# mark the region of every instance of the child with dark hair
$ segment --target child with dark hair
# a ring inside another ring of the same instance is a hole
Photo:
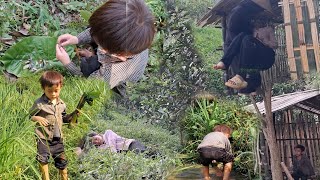
[[[232,153],[231,145],[229,140],[227,139],[231,136],[232,132],[231,128],[225,125],[218,125],[213,128],[213,132],[210,133],[206,135],[200,144],[199,144],[197,149],[200,155],[200,161],[203,166],[202,172],[205,180],[208,180],[212,178],[210,178],[209,169],[209,165],[213,162],[222,162],[223,164],[223,180],[228,180],[229,178],[232,167],[232,164],[234,157]],[[216,170],[217,171],[222,171],[217,168],[215,168]],[[221,172],[216,175],[221,174]]]
[[[37,160],[40,164],[40,168],[43,180],[49,180],[49,173],[48,164],[50,156],[54,159],[55,167],[58,168],[60,173],[63,180],[67,180],[67,162],[64,151],[63,137],[62,130],[62,126],[63,122],[70,122],[72,117],[73,113],[66,115],[66,106],[64,102],[59,97],[61,89],[63,85],[63,76],[59,73],[55,71],[47,71],[43,73],[40,79],[40,83],[42,88],[44,92],[42,96],[35,101],[30,111],[31,119],[36,122],[38,126],[36,127],[35,131],[38,137],[37,142]]]
[[[294,153],[295,153],[293,157],[293,172],[292,176],[294,179],[295,180],[299,180],[301,177],[301,180],[307,180],[308,178],[309,177],[315,175],[314,169],[312,166],[311,162],[308,157],[304,154],[305,150],[305,146],[299,144],[294,147]]]
[[[143,0],[109,0],[95,11],[89,19],[89,28],[76,36],[65,34],[58,37],[58,43],[56,47],[56,55],[58,60],[74,75],[81,75],[93,77],[98,77],[109,83],[111,89],[128,81],[134,82],[140,79],[142,76],[148,61],[148,49],[151,45],[155,34],[154,18],[151,12]],[[91,60],[95,60],[98,62],[83,62],[80,69],[71,61],[63,46],[75,44],[87,44],[94,42],[98,45],[97,58],[91,58]]]

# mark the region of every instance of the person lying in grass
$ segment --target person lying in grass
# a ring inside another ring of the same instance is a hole
[[[64,34],[58,37],[58,41],[56,47],[56,55],[58,60],[74,75],[81,75],[100,78],[108,82],[110,88],[122,95],[125,95],[123,88],[128,81],[134,82],[140,79],[144,72],[148,59],[148,49],[151,45],[155,34],[154,18],[151,12],[143,0],[109,0],[95,11],[93,13],[89,20],[89,28],[76,36],[68,34]],[[97,56],[94,58],[89,58],[95,55],[88,53],[83,54],[89,59],[81,61],[81,68],[77,67],[71,60],[63,47],[68,45],[77,44],[88,44],[94,42],[98,45]]]
[[[36,100],[30,110],[31,120],[37,122],[37,125],[35,131],[38,137],[37,140],[37,160],[40,164],[40,169],[42,176],[42,180],[49,180],[49,170],[48,166],[50,155],[54,159],[55,167],[58,168],[60,173],[63,180],[67,180],[67,160],[65,156],[63,140],[62,127],[63,122],[70,122],[72,118],[73,113],[66,115],[66,106],[64,102],[59,98],[60,92],[63,85],[63,76],[59,72],[53,71],[45,71],[40,78],[40,83],[42,88],[44,92],[42,96]]]
[[[93,146],[90,145],[94,145],[96,148],[101,149],[107,149],[111,151],[112,152],[119,152],[132,151],[136,153],[141,153],[145,151],[146,147],[140,142],[138,140],[125,138],[120,136],[111,130],[106,130],[104,134],[100,134],[93,132],[94,133],[89,133],[88,136],[83,138],[79,144],[75,151],[77,155],[83,154],[82,153],[82,152],[87,150]]]
[[[223,175],[223,180],[229,180],[230,173],[232,168],[232,165],[234,157],[232,153],[231,145],[229,139],[228,139],[232,133],[232,132],[231,128],[225,125],[218,125],[213,128],[213,132],[210,133],[206,135],[202,141],[198,146],[197,151],[199,152],[200,156],[200,163],[203,165],[202,172],[205,180],[210,180],[209,168],[209,164],[222,162],[223,164],[223,173],[222,175],[222,171],[217,167],[214,167],[216,172],[217,177],[218,176],[222,176]]]

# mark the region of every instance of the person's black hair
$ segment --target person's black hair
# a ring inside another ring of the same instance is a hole
[[[304,146],[300,144],[296,145],[294,148],[296,149],[297,148],[301,149],[302,152],[306,151],[305,150],[305,146]]]

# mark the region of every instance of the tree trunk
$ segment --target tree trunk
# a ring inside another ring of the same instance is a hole
[[[275,180],[283,180],[283,177],[281,165],[281,160],[279,148],[276,141],[276,137],[274,125],[273,115],[271,105],[271,88],[269,87],[265,87],[264,90],[265,90],[264,95],[264,102],[266,113],[264,118],[263,119],[264,123],[262,127],[263,128],[263,132],[267,141],[268,146],[270,151],[270,159],[271,165],[272,179]]]

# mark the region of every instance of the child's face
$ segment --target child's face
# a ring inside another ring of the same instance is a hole
[[[44,92],[45,94],[48,98],[49,99],[52,101],[58,98],[60,94],[61,89],[61,85],[54,85],[50,87],[48,86],[44,87]]]
[[[303,152],[302,151],[300,148],[295,148],[294,150],[295,156],[301,156]]]
[[[92,137],[92,143],[95,145],[99,146],[103,144],[103,139],[100,135],[96,135]]]

